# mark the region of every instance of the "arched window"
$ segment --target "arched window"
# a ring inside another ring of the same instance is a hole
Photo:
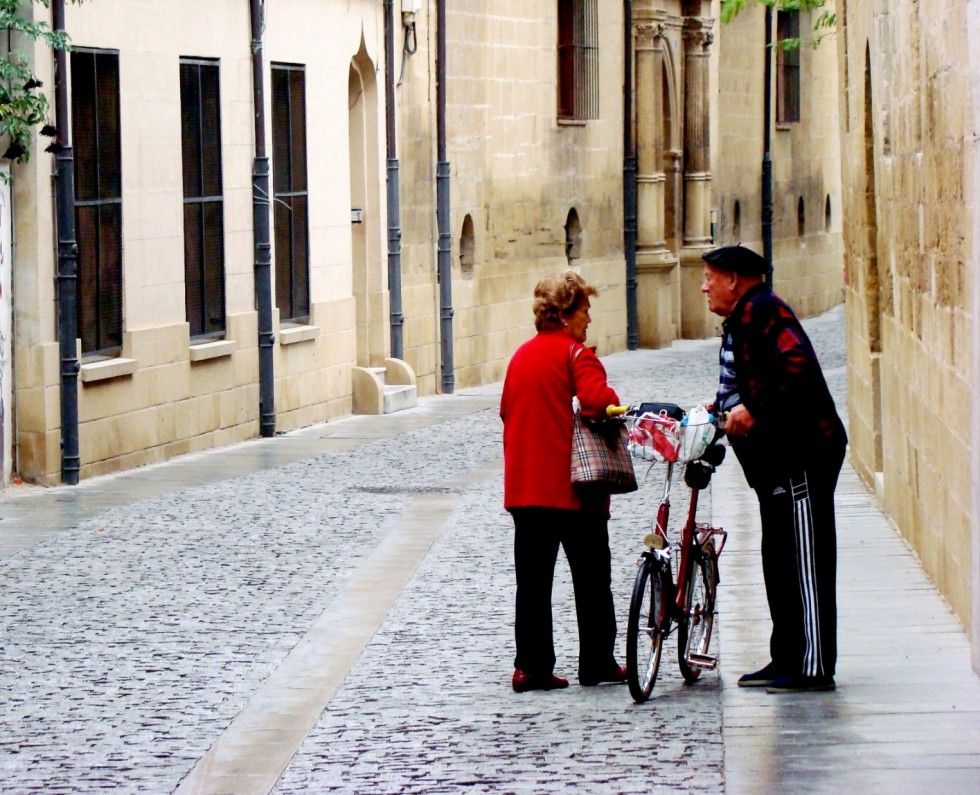
[[[565,226],[565,251],[568,262],[571,266],[574,260],[581,257],[582,237],[582,229],[576,209],[572,208],[568,214]]]
[[[800,195],[798,202],[797,214],[798,230],[798,236],[803,237],[805,233],[805,207],[804,198]]]
[[[825,229],[826,233],[831,231],[832,221],[831,196],[827,194],[825,202],[825,210],[824,215]]]
[[[474,266],[475,240],[473,223],[471,215],[467,214],[463,221],[462,231],[459,246],[461,275],[465,278],[472,278]]]
[[[741,214],[740,201],[736,199],[734,203],[733,211],[732,232],[734,242],[738,244],[741,240]]]

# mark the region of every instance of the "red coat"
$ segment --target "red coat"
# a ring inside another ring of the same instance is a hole
[[[506,509],[521,507],[542,507],[580,510],[582,502],[571,484],[570,467],[573,416],[571,404],[573,395],[577,395],[585,416],[604,417],[606,406],[620,403],[617,394],[607,383],[605,369],[593,350],[573,341],[564,331],[539,332],[516,351],[508,366],[501,399],[500,414],[504,424],[504,504]],[[579,351],[573,365],[570,353],[573,348]],[[608,512],[608,497],[599,508]]]

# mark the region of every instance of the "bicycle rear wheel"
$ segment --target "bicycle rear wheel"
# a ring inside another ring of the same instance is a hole
[[[671,576],[666,564],[645,554],[636,576],[629,612],[627,635],[627,680],[631,695],[636,703],[642,703],[649,698],[658,674],[664,637],[669,629],[670,615],[669,609]]]
[[[681,673],[688,684],[695,682],[699,677],[704,665],[698,663],[698,657],[704,660],[712,659],[710,653],[715,611],[715,600],[717,580],[717,562],[715,556],[698,548],[687,551],[692,560],[685,590],[678,630],[678,657]]]

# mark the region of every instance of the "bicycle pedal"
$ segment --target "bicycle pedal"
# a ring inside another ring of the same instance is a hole
[[[714,670],[717,665],[717,657],[693,652],[688,655],[688,661],[690,664],[706,670]]]

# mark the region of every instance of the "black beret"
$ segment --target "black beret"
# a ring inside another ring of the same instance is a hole
[[[752,250],[740,245],[734,245],[715,249],[702,255],[702,259],[711,266],[717,269],[743,275],[763,275],[769,270],[764,258]]]

